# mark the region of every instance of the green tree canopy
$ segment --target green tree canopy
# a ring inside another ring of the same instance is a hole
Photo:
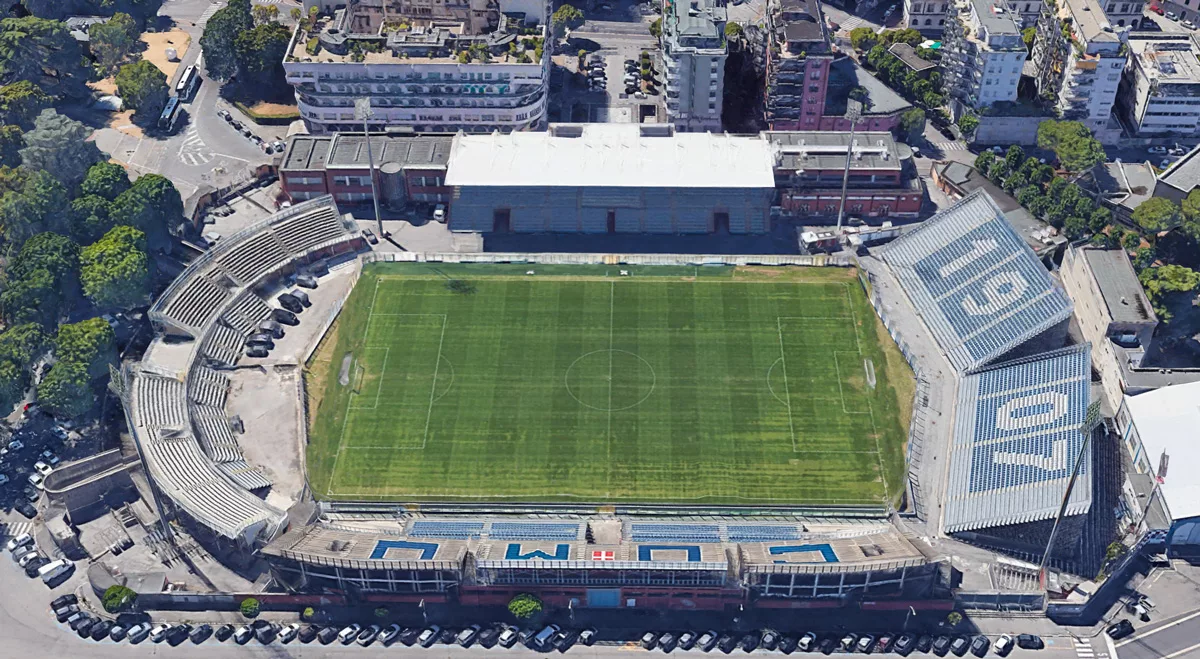
[[[85,366],[69,361],[59,361],[53,365],[38,387],[38,399],[44,409],[58,418],[75,418],[81,416],[91,409],[96,396],[91,389]]]
[[[169,248],[169,231],[182,221],[183,213],[182,199],[172,183],[166,178],[156,174],[147,174],[138,178],[128,190],[120,194],[113,202],[108,215],[113,225],[127,225],[137,228],[146,234],[147,245],[151,250],[160,251]]]
[[[1171,229],[1177,225],[1181,209],[1168,199],[1163,197],[1151,197],[1140,204],[1132,213],[1132,218],[1139,226],[1148,231],[1156,232]]]
[[[70,236],[81,244],[90,244],[96,241],[114,226],[110,218],[110,212],[111,202],[97,195],[84,195],[72,200],[69,212]]]
[[[89,46],[99,65],[106,71],[114,72],[124,59],[133,52],[139,37],[139,31],[136,21],[129,14],[117,12],[107,21],[91,25],[88,30]]]
[[[860,52],[872,50],[879,40],[874,30],[868,27],[858,27],[851,30],[849,34],[852,47]],[[887,49],[880,49],[885,52]]]
[[[247,618],[252,618],[258,616],[261,610],[261,606],[258,600],[254,598],[245,598],[239,605],[240,612]]]
[[[105,610],[109,613],[117,613],[131,609],[135,604],[137,597],[137,593],[128,587],[119,584],[115,584],[108,587],[105,591],[102,597],[102,604]]]
[[[974,115],[969,113],[965,113],[958,119],[957,123],[960,129],[966,134],[972,134],[979,124],[979,119]]]
[[[133,227],[121,225],[113,228],[95,243],[84,248],[80,256],[82,285],[84,294],[99,308],[126,309],[142,304],[148,299],[150,282],[149,261],[146,251],[145,234]]]
[[[21,163],[20,150],[26,146],[21,127],[13,124],[0,126],[0,166],[9,167],[18,167]]]
[[[290,32],[282,25],[272,22],[268,22],[244,31],[237,36],[234,43],[241,75],[251,82],[271,87],[278,86],[284,82],[282,63],[290,38]]]
[[[44,232],[35,235],[25,242],[16,256],[10,261],[6,273],[10,280],[23,278],[36,270],[43,269],[51,273],[55,280],[65,288],[70,288],[71,279],[78,276],[80,247],[68,237],[52,232]]]
[[[114,332],[106,320],[97,317],[75,323],[61,325],[54,340],[55,354],[59,363],[68,362],[81,365],[88,379],[95,380],[107,375],[109,365],[115,363],[117,355]]]
[[[40,169],[25,176],[20,190],[7,192],[0,196],[0,229],[11,246],[18,247],[34,234],[46,231],[68,234],[67,200],[68,196],[63,185],[46,171]]]
[[[974,168],[982,173],[987,174],[990,170],[992,166],[996,161],[996,155],[990,150],[983,150],[976,158],[974,162]]]
[[[53,109],[45,109],[37,116],[33,130],[24,135],[27,146],[19,152],[25,168],[31,171],[43,170],[50,173],[71,190],[81,182],[90,166],[106,158],[94,143],[88,140],[92,130],[83,124],[57,112]]]
[[[210,77],[219,80],[228,80],[238,73],[238,58],[235,42],[241,33],[252,28],[253,24],[250,0],[230,0],[227,6],[216,11],[207,22],[200,40],[200,44],[205,54],[206,69]]]
[[[553,35],[557,38],[562,38],[565,34],[567,30],[573,30],[582,25],[585,19],[583,12],[574,6],[569,4],[562,4],[551,16],[550,24]]]
[[[910,142],[917,140],[924,132],[926,125],[926,115],[924,110],[919,108],[912,108],[902,113],[899,123],[899,128],[903,136]]]
[[[726,23],[724,32],[726,37],[731,40],[738,40],[742,38],[744,34],[744,29],[740,23],[731,21]]]
[[[530,594],[521,593],[517,595],[509,602],[508,607],[509,612],[515,617],[519,619],[528,619],[536,615],[542,611],[543,605],[541,601],[536,597]]]
[[[1156,312],[1163,321],[1169,321],[1172,315],[1166,305],[1166,298],[1173,293],[1183,293],[1195,291],[1200,285],[1200,273],[1185,267],[1177,265],[1164,265],[1155,267],[1148,267],[1139,272],[1139,278]]]
[[[98,196],[108,201],[112,201],[132,186],[127,171],[120,165],[107,161],[101,161],[91,166],[87,171],[81,185],[81,194]]]
[[[127,107],[135,110],[136,116],[144,120],[156,120],[161,114],[169,95],[166,77],[158,67],[148,60],[140,60],[121,66],[115,78],[118,93]],[[282,52],[279,59],[282,61]]]
[[[1080,122],[1045,120],[1038,125],[1037,143],[1040,148],[1053,150],[1061,166],[1071,172],[1083,172],[1104,161],[1106,156],[1102,145],[1092,137],[1090,130]]]
[[[4,122],[17,125],[24,129],[31,128],[34,120],[41,111],[52,104],[53,99],[34,83],[22,80],[0,87],[0,113],[3,117]]]
[[[87,91],[84,85],[88,76],[81,47],[61,21],[44,19],[33,16],[0,20],[0,83],[7,84],[23,81],[34,83],[53,96],[83,96]]]
[[[0,334],[0,412],[7,414],[22,400],[30,384],[30,373],[32,364],[44,351],[46,344],[46,337],[39,325],[33,323],[12,326]]]

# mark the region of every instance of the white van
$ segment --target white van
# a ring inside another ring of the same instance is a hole
[[[549,642],[561,629],[556,625],[552,624],[547,626],[542,630],[533,638],[532,643],[534,648],[541,648],[546,647]]]
[[[65,559],[59,559],[43,566],[38,572],[38,576],[42,579],[44,583],[48,583],[68,571],[73,567],[73,563]]]

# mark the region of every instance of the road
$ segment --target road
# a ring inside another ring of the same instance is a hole
[[[1200,659],[1200,611],[1161,621],[1138,630],[1134,635],[1116,643],[1116,659]]]

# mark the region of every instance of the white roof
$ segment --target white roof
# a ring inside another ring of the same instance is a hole
[[[1172,518],[1176,520],[1200,516],[1200,479],[1195,479],[1195,469],[1200,461],[1200,382],[1169,386],[1137,395],[1125,397],[1125,402],[1153,471],[1158,469],[1160,457],[1165,452],[1169,457],[1168,471],[1160,487],[1161,493]]]
[[[773,157],[770,143],[762,137],[704,133],[667,133],[662,126],[655,126],[656,131],[646,131],[638,124],[553,125],[550,132],[515,132],[508,134],[473,135],[459,134],[454,138],[445,185],[501,186],[640,187],[671,188],[774,188]]]

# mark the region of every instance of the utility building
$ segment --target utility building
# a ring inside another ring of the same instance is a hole
[[[770,208],[775,192],[771,143],[759,136],[675,132],[673,127],[605,124],[555,124],[546,132],[455,136],[445,183],[451,190],[450,229],[458,231],[698,234],[721,231],[737,234],[765,233],[770,230]]]

